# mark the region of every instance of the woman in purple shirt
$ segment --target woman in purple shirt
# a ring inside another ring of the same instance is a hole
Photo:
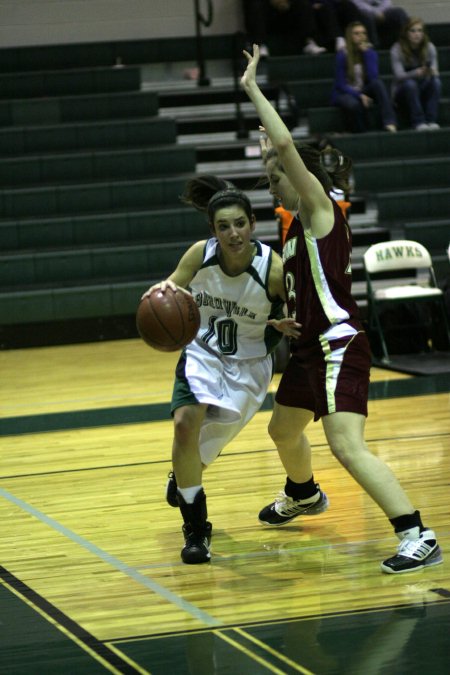
[[[331,103],[343,109],[346,125],[351,132],[360,133],[368,130],[366,111],[375,101],[379,107],[383,129],[394,133],[397,129],[397,124],[395,112],[389,95],[384,83],[379,77],[377,52],[368,41],[365,27],[360,22],[353,22],[346,28],[346,51],[336,53],[336,62],[335,80],[332,92]]]

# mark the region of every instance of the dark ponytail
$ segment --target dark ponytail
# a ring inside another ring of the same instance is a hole
[[[201,175],[187,181],[180,199],[184,203],[192,206],[200,211],[206,211],[209,202],[213,195],[218,192],[234,186],[227,181],[212,175]]]
[[[242,207],[250,220],[252,220],[253,212],[250,201],[246,194],[237,188],[230,182],[218,177],[211,175],[202,175],[189,180],[186,184],[183,193],[180,198],[183,203],[188,204],[200,211],[206,212],[210,223],[213,224],[215,212],[219,209],[232,205],[238,205]]]

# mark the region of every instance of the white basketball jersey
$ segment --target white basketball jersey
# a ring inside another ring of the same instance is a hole
[[[269,298],[268,281],[272,258],[272,248],[256,240],[256,253],[249,267],[242,273],[237,276],[230,276],[222,270],[217,254],[218,242],[216,238],[211,238],[206,242],[202,266],[191,282],[190,289],[200,310],[201,324],[194,343],[217,354],[237,359],[243,359],[263,357],[272,351],[281,337],[281,333],[267,325],[268,318],[282,318],[283,302],[279,299]]]

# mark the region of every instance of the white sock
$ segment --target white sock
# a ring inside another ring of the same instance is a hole
[[[193,504],[196,494],[202,489],[202,485],[197,485],[199,486],[195,486],[184,488],[177,487],[186,504]]]

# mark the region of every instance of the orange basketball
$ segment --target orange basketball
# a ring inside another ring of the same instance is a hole
[[[198,331],[200,324],[200,313],[192,295],[180,290],[175,292],[168,286],[164,293],[157,288],[152,293],[141,300],[138,307],[136,317],[136,323],[139,334],[148,345],[160,351],[170,352],[180,350],[193,340]]]

